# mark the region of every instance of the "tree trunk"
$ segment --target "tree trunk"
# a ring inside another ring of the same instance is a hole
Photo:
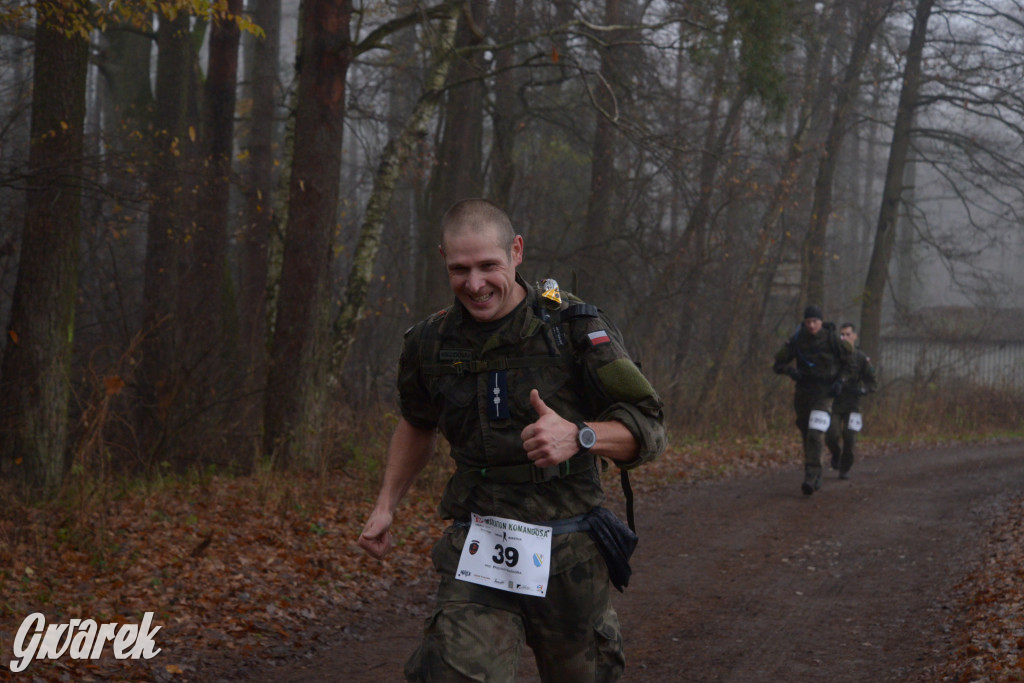
[[[384,239],[394,239],[393,249],[401,255],[401,261],[395,267],[413,276],[391,279],[388,286],[398,289],[397,294],[407,307],[419,298],[415,274],[424,255],[419,249],[419,233],[421,228],[418,210],[423,194],[423,174],[421,170],[427,162],[426,144],[411,152],[415,159],[400,172],[385,222],[388,226]],[[392,49],[391,69],[385,81],[387,97],[387,139],[392,140],[400,135],[416,102],[424,74],[424,62],[429,56],[422,40],[417,40],[418,26],[408,26],[395,33],[391,41]],[[417,10],[417,0],[402,0],[393,4],[398,16],[404,17]],[[423,39],[429,39],[430,33],[425,31]]]
[[[99,35],[104,46],[99,56],[99,70],[106,84],[113,110],[104,113],[105,132],[107,144],[118,150],[134,149],[138,147],[134,142],[136,133],[143,130],[150,119],[150,109],[153,103],[150,82],[150,71],[152,43],[151,39],[134,31],[113,27]]]
[[[911,126],[916,108],[921,78],[921,68],[924,46],[927,39],[927,26],[935,0],[917,0],[914,23],[906,55],[906,62],[897,113],[893,132],[882,200],[877,223],[875,241],[862,296],[860,344],[868,356],[878,357],[883,302],[903,191],[904,174],[910,145]]]
[[[864,7],[841,84],[836,95],[836,102],[814,186],[814,194],[810,226],[804,241],[802,260],[805,264],[806,292],[805,301],[825,306],[826,233],[832,210],[833,187],[843,142],[849,127],[850,113],[860,89],[862,72],[879,27],[887,15],[891,0],[875,0]]]
[[[462,0],[448,0],[452,13],[439,30],[434,62],[427,76],[423,92],[400,135],[387,143],[381,158],[368,204],[347,285],[345,299],[334,326],[332,377],[338,381],[345,358],[354,340],[356,328],[364,308],[370,280],[372,276],[388,206],[402,167],[411,152],[427,134],[429,122],[441,97],[447,72],[455,54],[453,40],[456,30],[456,13]]]
[[[915,249],[917,229],[914,210],[917,175],[917,163],[915,155],[911,152],[906,164],[904,178],[903,211],[898,221],[898,232],[895,247],[897,277],[894,289],[894,296],[898,322],[909,313],[914,311],[918,308],[917,285],[919,279],[917,254]]]
[[[515,177],[515,161],[513,155],[518,106],[517,99],[516,78],[512,69],[515,62],[514,38],[517,22],[515,0],[499,0],[497,4],[498,18],[497,42],[510,45],[497,51],[495,58],[495,76],[493,125],[494,139],[491,169],[491,182],[493,199],[499,206],[510,207],[512,187]]]
[[[265,431],[264,448],[279,470],[295,466],[310,467],[319,461],[322,423],[327,387],[325,380],[329,364],[328,340],[330,305],[329,275],[338,205],[347,71],[351,61],[352,43],[349,35],[351,0],[313,0],[304,7],[301,34],[299,86],[287,223],[277,313],[270,359],[264,414]]]
[[[202,163],[200,191],[197,200],[197,208],[188,243],[188,267],[182,282],[179,319],[187,322],[182,328],[182,356],[188,374],[187,403],[189,414],[207,414],[212,400],[222,400],[229,388],[226,380],[231,368],[227,363],[237,356],[228,353],[228,337],[234,327],[235,314],[227,269],[229,204],[234,137],[234,122],[240,31],[233,18],[214,18],[210,27],[208,68],[203,91],[199,157]],[[241,13],[242,0],[227,0],[227,11],[233,15]]]
[[[812,40],[808,51],[802,86],[798,96],[794,128],[787,147],[787,156],[767,205],[760,220],[755,243],[747,258],[748,266],[742,278],[734,289],[730,309],[725,316],[725,328],[712,352],[708,370],[704,377],[696,404],[698,422],[716,410],[727,363],[738,357],[735,350],[740,338],[742,325],[747,324],[749,329],[756,329],[763,315],[763,307],[757,294],[769,291],[776,267],[786,244],[782,223],[783,216],[793,194],[798,190],[801,167],[810,134],[814,112],[813,93],[822,70],[828,67],[823,64],[821,41]]]
[[[464,54],[450,69],[445,102],[442,114],[443,128],[437,151],[437,159],[427,186],[425,227],[421,230],[418,252],[424,256],[418,262],[420,270],[417,275],[418,293],[414,314],[420,315],[437,308],[448,298],[433,285],[437,262],[425,256],[437,253],[440,219],[450,205],[463,198],[481,196],[484,191],[482,140],[483,136],[483,100],[484,94],[482,52],[472,51]],[[469,0],[460,15],[455,40],[456,49],[480,45],[485,40],[489,10],[488,0]]]
[[[76,34],[68,36],[40,10],[35,39],[29,178],[21,253],[0,380],[0,470],[14,471],[27,486],[46,495],[54,492],[62,480],[68,427],[68,408],[78,265],[78,249],[81,220],[81,176],[88,42]]]
[[[233,18],[213,20],[209,41],[209,64],[203,100],[202,152],[205,158],[205,187],[200,199],[194,246],[196,277],[189,279],[199,314],[191,319],[191,325],[208,327],[203,335],[212,346],[219,340],[218,332],[226,317],[222,297],[217,295],[224,291],[227,255],[229,202],[234,138],[234,125],[240,32]],[[227,11],[232,15],[241,15],[243,0],[227,0]]]
[[[617,108],[616,94],[611,90],[618,81],[616,61],[614,51],[617,32],[610,32],[603,37],[608,43],[600,48],[600,80],[593,89],[593,99],[596,106],[596,119],[591,151],[591,164],[590,193],[587,208],[584,241],[588,244],[601,244],[609,238],[615,194],[618,183],[615,168]],[[608,26],[619,25],[621,18],[620,0],[605,0],[604,24]],[[587,281],[596,281],[597,268],[591,265],[594,272],[587,274]]]
[[[246,388],[256,396],[260,396],[266,381],[267,345],[267,294],[269,259],[268,246],[276,218],[275,199],[277,180],[274,170],[275,145],[278,150],[276,116],[280,93],[277,76],[279,57],[281,0],[256,0],[252,8],[254,22],[264,30],[265,37],[248,39],[247,47],[248,61],[246,69],[252,106],[246,146],[248,150],[248,165],[244,171],[244,223],[240,237],[240,275],[239,279],[240,347],[247,366]],[[253,400],[245,405],[246,415],[243,419],[246,431],[257,433],[262,416],[262,400]]]
[[[694,326],[696,323],[693,306],[706,264],[705,249],[709,224],[711,219],[715,185],[730,139],[734,136],[742,118],[748,94],[743,88],[733,92],[723,122],[721,112],[723,101],[727,95],[727,68],[731,46],[728,40],[724,40],[716,58],[711,81],[712,85],[707,124],[703,138],[707,141],[701,150],[698,174],[699,192],[696,201],[692,207],[677,247],[677,256],[662,275],[660,288],[673,281],[681,280],[680,299],[690,309],[683,312],[679,320],[680,329],[674,345],[672,365],[674,376],[681,377],[689,355]],[[678,410],[682,407],[684,386],[681,381],[671,385],[668,404]]]
[[[153,122],[153,154],[149,177],[150,198],[144,271],[143,306],[143,332],[145,336],[139,378],[140,406],[137,431],[146,457],[150,459],[164,448],[170,423],[169,416],[180,388],[176,354],[177,345],[175,337],[179,324],[175,317],[182,247],[182,224],[188,214],[184,177],[184,160],[188,155],[187,109],[192,63],[188,31],[190,18],[183,13],[173,20],[162,19],[159,23],[156,89]]]

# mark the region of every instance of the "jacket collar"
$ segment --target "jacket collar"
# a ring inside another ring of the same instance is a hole
[[[516,283],[523,287],[526,292],[526,297],[499,329],[495,331],[500,345],[514,343],[520,339],[533,335],[539,327],[539,319],[535,314],[538,297],[537,290],[523,279],[517,271],[515,278]],[[469,313],[461,302],[456,298],[441,326],[441,334],[451,333],[467,324],[471,324],[473,320]],[[486,345],[492,347],[496,345],[492,342]]]

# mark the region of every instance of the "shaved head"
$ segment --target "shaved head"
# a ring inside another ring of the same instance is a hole
[[[452,291],[474,320],[481,322],[498,320],[512,312],[527,295],[526,289],[517,282],[516,267],[522,263],[523,239],[514,233],[507,215],[493,203],[480,199],[467,199],[454,204],[442,217],[442,239],[441,250]]]
[[[495,230],[499,245],[505,253],[510,251],[516,236],[508,216],[499,206],[485,199],[472,198],[458,201],[447,210],[441,220],[441,248],[445,248],[451,238],[466,233],[477,233],[491,229]]]

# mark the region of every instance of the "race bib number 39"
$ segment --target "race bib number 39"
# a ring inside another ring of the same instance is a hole
[[[517,593],[544,597],[548,586],[550,569],[552,527],[528,524],[505,518],[480,516],[474,513],[471,517],[471,522],[456,573],[456,579]]]

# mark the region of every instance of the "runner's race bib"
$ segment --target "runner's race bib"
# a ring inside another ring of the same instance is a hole
[[[849,413],[847,424],[847,428],[851,431],[857,432],[861,431],[863,423],[861,414],[857,412]]]
[[[456,579],[511,592],[544,597],[549,583],[552,527],[529,524],[505,518],[483,516],[472,513],[471,522],[456,573]]]
[[[819,410],[813,410],[810,412],[808,428],[811,430],[827,431],[830,424],[830,415],[828,412]]]

